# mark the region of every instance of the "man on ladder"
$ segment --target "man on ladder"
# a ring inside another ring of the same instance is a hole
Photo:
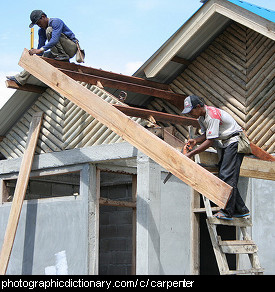
[[[192,117],[197,119],[201,127],[202,136],[201,135],[194,139],[189,139],[187,143],[193,150],[187,153],[186,156],[190,158],[196,154],[200,153],[211,147],[217,148],[220,157],[219,166],[219,178],[228,184],[233,187],[233,189],[225,209],[223,209],[214,215],[217,218],[227,220],[232,220],[232,217],[245,217],[250,215],[249,211],[241,197],[237,187],[241,165],[245,153],[250,153],[249,144],[241,128],[230,114],[220,109],[205,105],[202,99],[195,95],[187,97],[184,102],[184,107],[183,114],[188,114]],[[196,144],[200,144],[197,148],[193,149]]]

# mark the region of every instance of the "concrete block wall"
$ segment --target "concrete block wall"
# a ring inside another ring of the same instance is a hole
[[[78,172],[76,173],[65,174],[59,175],[55,175],[46,177],[34,178],[30,178],[26,193],[25,200],[35,199],[50,198],[56,197],[71,196],[75,194],[79,194],[80,178],[80,173]],[[13,196],[16,184],[16,180],[14,179],[6,182],[6,186],[8,187],[9,193],[11,197]]]
[[[104,275],[131,275],[132,259],[132,209],[130,208],[107,206],[100,206],[100,217],[99,221],[100,223],[99,230],[100,234],[99,249],[99,274]],[[101,191],[101,197],[108,198],[114,200],[121,200],[128,201],[132,200],[132,191],[131,176],[129,176],[118,174],[112,174],[108,173],[107,176],[103,174],[101,177],[102,183],[100,193]],[[111,185],[110,181],[115,181],[115,185]],[[119,178],[121,178],[121,183],[120,185]],[[125,178],[129,180],[125,182]]]

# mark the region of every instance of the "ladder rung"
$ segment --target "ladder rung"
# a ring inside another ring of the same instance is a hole
[[[252,226],[252,220],[250,217],[238,218],[232,218],[232,220],[218,219],[212,215],[213,207],[211,207],[209,200],[203,197],[203,201],[205,206],[207,217],[206,221],[210,236],[216,258],[219,269],[221,275],[251,274],[263,274],[264,270],[261,268],[258,257],[257,252],[258,249],[256,244],[252,240],[247,232],[246,227]],[[248,254],[251,265],[251,269],[241,270],[230,270],[227,261],[226,254]],[[240,227],[243,236],[243,240],[226,240],[222,241],[220,236],[217,233],[217,225],[226,225]],[[194,210],[194,212],[199,211],[203,208],[198,208],[198,210]]]
[[[254,242],[250,240],[232,240],[228,241],[219,241],[219,244],[223,252],[223,253],[232,254],[252,254],[257,252],[259,250],[258,249]]]
[[[244,245],[255,245],[254,241],[250,240],[219,240],[219,245],[224,246],[230,246],[237,245],[235,246]]]
[[[253,269],[241,270],[230,270],[222,274],[231,275],[243,274],[247,274],[250,275],[248,274],[259,273],[263,273],[264,271],[264,269],[263,268],[255,269],[251,268]]]
[[[193,208],[193,212],[196,213],[205,213],[206,212],[206,208]],[[214,211],[215,212],[220,210],[220,207],[213,207],[211,208],[212,212]]]
[[[213,217],[209,217],[206,219],[210,221],[208,222],[211,224],[216,224],[225,225],[234,226],[245,227],[252,226],[252,222],[251,218],[233,218],[233,220],[228,220],[220,219]]]

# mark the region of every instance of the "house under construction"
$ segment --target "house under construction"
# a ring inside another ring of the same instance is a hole
[[[5,274],[126,274],[275,274],[273,243],[275,238],[274,216],[275,200],[275,159],[273,155],[275,150],[274,122],[275,88],[275,12],[237,0],[210,0],[205,2],[132,77],[80,65],[29,55],[25,49],[18,63],[33,75],[27,84],[20,87],[10,80],[6,85],[17,90],[0,111],[0,226],[1,261],[6,263]],[[181,116],[184,98],[191,94],[202,96],[207,104],[218,107],[230,113],[245,131],[251,141],[252,155],[246,156],[241,167],[239,186],[242,196],[251,212],[250,218],[233,220],[229,222],[213,218],[212,212],[225,206],[232,188],[217,178],[217,154],[213,148],[197,156],[194,161],[180,153],[188,137],[199,134],[198,120]],[[22,206],[16,198],[25,187]],[[174,175],[165,183],[163,182],[170,171]],[[20,220],[15,219],[10,214],[20,214]]]

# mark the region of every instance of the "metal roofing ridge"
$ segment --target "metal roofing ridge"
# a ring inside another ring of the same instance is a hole
[[[274,11],[270,9],[266,8],[241,0],[227,0],[227,1],[232,3],[249,11],[270,21],[275,22],[275,11]]]

